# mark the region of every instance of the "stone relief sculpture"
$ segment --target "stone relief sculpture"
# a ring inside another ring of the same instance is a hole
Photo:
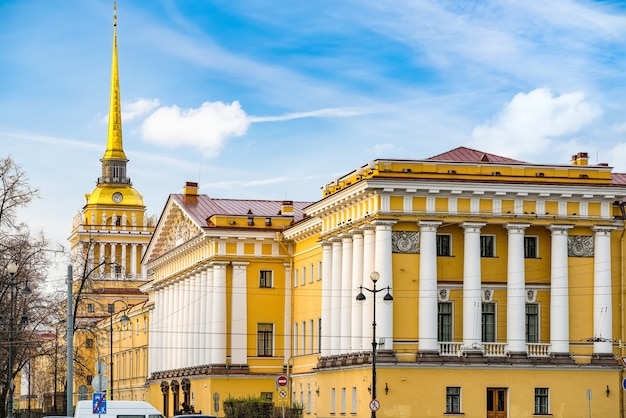
[[[413,231],[392,231],[392,253],[419,253],[419,232]]]
[[[568,236],[568,256],[573,257],[590,257],[594,256],[594,247],[593,249],[594,241],[594,236]]]

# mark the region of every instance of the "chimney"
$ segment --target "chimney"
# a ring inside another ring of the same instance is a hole
[[[183,189],[183,192],[185,196],[197,196],[198,194],[198,183],[194,182],[186,182]]]
[[[293,201],[282,201],[281,208],[281,214],[284,216],[294,216]]]
[[[589,157],[588,158],[588,153],[584,152],[580,152],[575,155],[572,156],[572,165],[581,166],[587,166]]]

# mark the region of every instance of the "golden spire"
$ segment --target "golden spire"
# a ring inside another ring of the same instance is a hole
[[[122,135],[122,124],[120,96],[118,62],[116,28],[117,24],[116,5],[114,1],[114,12],[113,19],[114,33],[113,42],[112,65],[110,101],[108,130],[107,143],[107,147],[102,160],[111,159],[128,161],[123,150]]]

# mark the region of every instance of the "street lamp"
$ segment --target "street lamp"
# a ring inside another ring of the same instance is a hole
[[[14,413],[13,407],[14,399],[13,362],[13,337],[13,331],[15,311],[15,288],[17,287],[16,274],[18,270],[18,265],[12,261],[7,265],[6,269],[10,276],[9,287],[10,310],[9,325],[9,367],[7,368],[8,372],[8,405],[7,418],[14,418]],[[31,293],[30,287],[26,286],[22,289],[22,294],[28,297]],[[21,320],[21,324],[26,324],[28,320],[27,315],[22,315]]]
[[[366,299],[363,290],[373,293],[373,312],[372,335],[372,380],[371,387],[372,403],[369,405],[372,411],[371,416],[372,418],[376,418],[376,408],[372,408],[374,399],[376,401],[376,350],[377,346],[376,337],[376,293],[386,290],[387,294],[383,298],[383,302],[390,303],[393,299],[390,293],[390,287],[376,289],[376,282],[380,279],[380,274],[374,270],[369,276],[373,283],[373,288],[371,289],[361,286],[359,286],[360,291],[356,298],[357,302],[364,302]]]
[[[125,304],[124,312],[120,320],[121,323],[125,323],[130,322],[130,318],[126,315],[125,311],[128,309],[128,305],[122,300],[116,300],[108,305],[108,310],[110,314],[110,400],[113,400],[114,377],[113,364],[113,318],[115,311],[115,302],[121,302]]]

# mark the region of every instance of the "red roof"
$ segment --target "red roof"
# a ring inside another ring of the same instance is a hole
[[[465,147],[459,147],[438,155],[426,159],[432,161],[451,161],[458,162],[481,163],[494,163],[517,164],[526,164],[525,162],[476,150]]]
[[[256,216],[266,217],[279,215],[283,205],[283,201],[265,200],[221,199],[212,198],[206,195],[202,194],[195,196],[190,196],[182,194],[172,194],[171,198],[179,204],[198,225],[206,226],[206,220],[214,215],[222,215],[245,216],[251,213]],[[293,213],[295,221],[301,220],[305,215],[304,208],[312,204],[312,202],[305,202],[293,201]]]

